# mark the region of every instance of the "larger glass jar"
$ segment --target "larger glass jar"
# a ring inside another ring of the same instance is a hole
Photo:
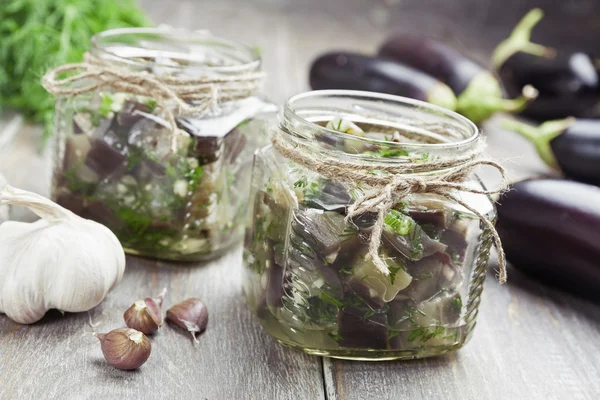
[[[386,216],[380,253],[390,269],[389,277],[380,273],[371,260],[366,257],[376,214],[371,212],[347,220],[348,206],[364,194],[360,183],[344,184],[283,157],[270,145],[256,152],[252,179],[250,223],[246,235],[244,255],[245,275],[243,288],[248,304],[266,331],[283,344],[313,354],[349,359],[378,360],[428,357],[456,350],[468,340],[474,327],[490,250],[490,233],[471,211],[440,196],[428,194],[412,195],[399,201]],[[479,144],[479,134],[475,125],[460,115],[426,103],[398,97],[364,92],[338,91],[317,91],[294,96],[286,102],[277,134],[280,139],[305,147],[318,157],[327,155],[341,159],[394,164],[414,160],[448,160],[465,155]],[[462,192],[453,194],[489,219],[495,219],[494,205],[488,196]],[[482,183],[474,175],[467,184],[481,189]]]
[[[54,137],[56,141],[52,197],[59,204],[82,216],[104,224],[115,233],[128,253],[173,260],[201,260],[217,256],[242,239],[246,211],[253,151],[265,144],[264,131],[265,118],[276,108],[255,95],[236,99],[215,100],[203,115],[180,113],[175,103],[160,103],[153,97],[103,87],[97,90],[58,99]],[[136,72],[144,71],[152,78],[235,79],[245,74],[260,74],[261,62],[256,51],[243,45],[198,32],[138,28],[107,31],[93,37],[89,54],[110,66]],[[178,132],[174,133],[166,113],[168,109],[174,114]],[[194,105],[206,100],[194,100],[194,89],[190,89],[188,104]],[[79,82],[84,87],[88,82]]]

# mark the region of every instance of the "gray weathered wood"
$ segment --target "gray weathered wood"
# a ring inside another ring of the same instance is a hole
[[[103,399],[107,398],[180,399],[346,399],[600,399],[600,307],[541,286],[511,268],[507,286],[501,287],[489,276],[474,337],[466,347],[454,355],[407,362],[365,363],[323,359],[288,350],[271,340],[252,319],[241,297],[239,249],[207,265],[176,265],[129,257],[124,281],[90,314],[98,332],[123,326],[122,314],[133,300],[169,288],[166,305],[193,295],[204,299],[210,311],[209,328],[194,349],[189,336],[173,328],[165,326],[153,340],[154,349],[151,359],[138,372],[124,373],[105,365],[86,314],[62,316],[53,312],[37,325],[20,326],[0,315],[0,399],[58,398],[63,399]],[[279,104],[290,95],[306,89],[309,61],[320,52],[334,48],[373,52],[378,41],[391,29],[421,32],[446,39],[461,48],[475,49],[477,59],[485,60],[490,48],[529,5],[520,0],[450,2],[439,0],[330,0],[264,0],[178,1],[146,0],[141,1],[155,22],[191,29],[208,29],[217,34],[261,47],[268,76],[266,94]],[[13,185],[48,195],[50,175],[49,153],[39,154],[40,130],[25,126],[13,140],[9,150],[0,156],[0,170]],[[549,173],[527,142],[498,128],[499,117],[484,126],[491,155],[504,161],[513,172],[513,179]],[[592,20],[597,4],[584,0],[554,7],[549,18],[570,14],[574,21]],[[544,29],[553,38],[564,36],[568,27]],[[33,216],[15,207],[13,217],[30,221]],[[569,30],[571,39],[586,40],[585,35]],[[508,9],[496,17],[499,6]],[[484,171],[486,179],[494,179]],[[552,4],[551,0],[536,3]],[[486,27],[486,36],[479,34]]]

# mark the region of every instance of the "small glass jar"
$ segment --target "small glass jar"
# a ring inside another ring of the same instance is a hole
[[[264,128],[265,120],[275,107],[254,95],[231,101],[217,101],[201,116],[178,112],[174,103],[160,104],[156,99],[127,92],[101,88],[92,92],[58,98],[54,137],[56,141],[52,197],[57,203],[84,217],[102,223],[114,232],[128,253],[163,259],[192,261],[216,257],[243,238],[253,151],[265,145]],[[245,74],[261,72],[261,62],[257,52],[248,47],[203,33],[155,29],[135,28],[106,31],[93,37],[90,52],[91,56],[128,71],[146,71],[154,77],[193,78],[233,78]],[[173,143],[174,134],[165,112],[172,109],[179,132]],[[189,100],[187,104],[198,104],[197,100]]]
[[[266,331],[284,345],[313,354],[341,358],[367,360],[411,359],[437,355],[456,350],[466,343],[474,327],[491,245],[490,232],[473,212],[438,195],[417,194],[401,199],[386,216],[380,253],[390,270],[390,276],[380,273],[367,257],[370,233],[376,220],[376,213],[366,213],[347,220],[348,206],[364,194],[360,182],[344,184],[317,173],[283,156],[270,144],[256,153],[252,178],[250,222],[246,234],[244,254],[244,292],[250,307]],[[281,139],[308,147],[313,153],[341,159],[394,164],[414,160],[449,160],[467,154],[478,145],[480,138],[476,126],[460,115],[426,103],[394,96],[362,92],[332,90],[309,92],[292,97],[286,102],[278,129]],[[495,216],[494,206],[489,196],[463,192],[453,194],[492,221]],[[482,189],[482,183],[474,176],[466,184]]]

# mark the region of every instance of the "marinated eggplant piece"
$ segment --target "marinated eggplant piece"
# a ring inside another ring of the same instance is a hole
[[[92,171],[97,174],[100,179],[103,179],[127,165],[126,157],[120,152],[110,145],[105,142],[107,141],[95,139],[96,140],[92,140],[91,148],[87,154],[85,165]]]
[[[328,211],[342,212],[352,203],[352,199],[346,188],[340,183],[331,181],[327,181],[322,184],[319,191],[313,191],[307,196],[305,200],[308,206]]]
[[[268,270],[269,271],[267,283],[267,289],[266,302],[268,306],[273,307],[283,307],[283,267],[273,262]]]
[[[234,164],[237,159],[242,153],[245,148],[248,142],[246,136],[241,133],[239,129],[236,128],[226,135],[224,142],[224,151],[223,156],[226,163],[230,164]]]
[[[385,303],[392,301],[398,293],[408,287],[411,283],[412,277],[406,270],[404,265],[397,259],[391,258],[384,252],[384,256],[387,262],[390,273],[387,277],[380,272],[370,260],[365,259],[367,252],[358,255],[355,261],[349,281],[350,286],[357,294],[368,296],[363,297],[381,306]]]
[[[453,326],[459,321],[463,306],[461,296],[457,293],[441,293],[440,295],[426,302],[417,304],[410,300],[402,300],[394,301],[390,306],[389,314],[391,331],[389,342],[390,349],[407,350],[427,346],[451,345],[457,342],[460,329]]]
[[[413,209],[408,212],[408,215],[417,223],[423,228],[428,227],[430,232],[435,232],[447,228],[449,217],[449,213],[444,209],[432,209],[424,207],[420,207],[417,209]]]
[[[406,269],[413,278],[409,286],[402,292],[402,296],[406,296],[417,302],[421,302],[430,299],[445,290],[452,290],[458,287],[461,282],[461,276],[460,272],[457,268],[446,261],[450,261],[449,257],[444,257],[442,252],[437,254],[424,258],[417,262],[413,263],[407,263]]]
[[[293,226],[294,231],[301,235],[307,243],[326,258],[332,256],[331,262],[335,261],[335,257],[339,251],[342,244],[348,238],[344,234],[348,228],[343,215],[335,212],[322,211],[308,209],[298,211],[295,215],[295,220]]]
[[[145,118],[144,114],[150,114],[154,111],[150,105],[131,100],[127,100],[123,105],[123,107],[117,115],[116,119],[117,125],[113,124],[113,128],[117,134],[126,136],[129,132],[129,129],[135,125],[138,122]]]
[[[451,259],[453,264],[457,265],[464,262],[468,246],[467,236],[468,234],[470,220],[464,220],[457,218],[449,228],[443,231],[441,235],[440,241],[448,247],[444,254],[448,255]]]
[[[383,235],[384,243],[392,247],[405,257],[411,260],[420,260],[421,258],[429,256],[438,252],[442,252],[446,250],[446,246],[439,242],[430,238],[424,231],[411,217],[396,210],[392,210],[386,215]]]
[[[340,346],[351,348],[376,349],[387,349],[388,330],[387,315],[383,313],[374,315],[365,319],[357,316],[361,311],[349,307],[340,312],[338,318],[338,338]]]

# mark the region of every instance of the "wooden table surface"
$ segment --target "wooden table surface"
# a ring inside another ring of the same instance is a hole
[[[281,346],[262,331],[245,306],[240,287],[241,248],[205,265],[181,265],[128,257],[125,278],[100,306],[88,313],[62,315],[52,311],[39,323],[23,327],[0,315],[0,399],[269,399],[600,399],[600,307],[549,288],[545,288],[510,267],[508,284],[501,286],[494,279],[491,265],[473,338],[465,348],[448,356],[405,362],[349,362],[306,355]],[[303,15],[272,5],[278,1],[260,1],[261,6],[215,2],[178,1],[143,1],[155,22],[193,29],[208,28],[216,34],[256,44],[262,48],[269,79],[265,92],[276,102],[306,88],[307,64],[316,53],[333,47],[371,51],[387,30],[357,18],[351,24],[324,14]],[[121,372],[104,363],[98,342],[91,334],[90,317],[99,332],[123,326],[122,314],[134,300],[157,293],[164,287],[168,288],[167,305],[195,295],[204,299],[210,311],[209,327],[195,347],[184,333],[165,326],[153,340],[153,355],[139,371]],[[24,125],[19,116],[5,115],[0,125],[0,147],[15,132],[14,140],[0,151],[0,170],[13,185],[48,195],[50,175],[49,153],[40,153],[40,129]],[[527,142],[498,128],[497,118],[484,125],[491,155],[506,162],[515,179],[547,172]],[[13,209],[13,218],[32,221],[32,215],[20,209]]]

